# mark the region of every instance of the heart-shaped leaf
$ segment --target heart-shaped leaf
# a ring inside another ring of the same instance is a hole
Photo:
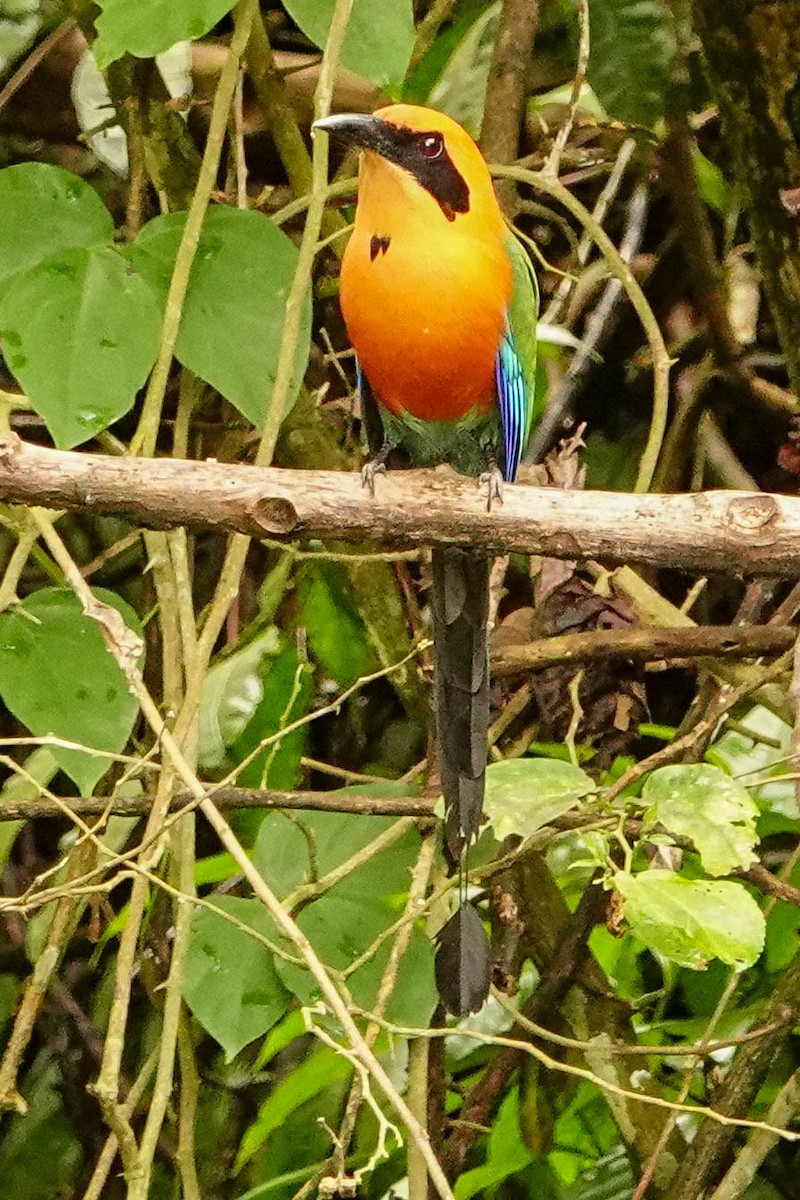
[[[285,320],[285,306],[297,264],[297,250],[293,242],[261,213],[219,206],[207,213],[189,280],[175,352],[179,361],[226,397],[255,427],[263,424],[272,394]],[[143,275],[166,296],[185,221],[183,212],[155,218],[144,227],[129,252]],[[306,297],[294,364],[294,382],[289,399],[293,403],[308,359],[311,322],[310,292]]]
[[[98,754],[55,746],[51,748],[54,758],[85,796],[91,794],[96,783],[111,765],[107,754],[117,754],[125,748],[138,712],[138,703],[131,694],[120,666],[107,648],[97,623],[85,615],[72,589],[50,588],[35,592],[14,609],[0,614],[0,696],[8,708],[34,736],[52,735],[106,753]],[[141,627],[134,611],[114,593],[96,588],[94,596],[119,610],[128,626],[140,635]]]
[[[97,0],[101,11],[95,22],[97,35],[93,48],[99,67],[104,68],[127,53],[144,58],[154,57],[180,41],[197,39],[204,36],[234,5],[232,0],[134,0]]]
[[[93,246],[64,250],[14,278],[0,296],[0,330],[8,365],[25,390],[33,406],[44,419],[57,447],[66,449],[88,440],[127,412],[148,375],[156,355],[161,318],[159,298],[113,247]]]
[[[8,167],[0,172],[0,282],[35,266],[53,255],[72,248],[105,244],[111,241],[114,229],[112,217],[95,190],[76,175],[54,166],[30,162]]]
[[[271,1028],[287,1008],[290,997],[276,973],[272,952],[263,942],[209,908],[200,907],[194,915],[183,993],[187,1003],[198,1020],[223,1048],[229,1062],[245,1045]],[[213,897],[213,905],[264,936],[274,943],[278,943],[278,933],[268,912],[258,900],[229,896]]]

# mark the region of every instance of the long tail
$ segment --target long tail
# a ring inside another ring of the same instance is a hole
[[[436,709],[440,773],[445,806],[445,854],[451,871],[462,870],[465,850],[479,832],[484,797],[489,711],[489,676],[487,640],[490,558],[473,550],[438,546],[432,550],[433,580],[432,607],[433,614]],[[458,1017],[480,1008],[488,993],[490,969],[489,943],[478,915],[464,898],[458,911],[438,934],[437,981],[444,1005]]]

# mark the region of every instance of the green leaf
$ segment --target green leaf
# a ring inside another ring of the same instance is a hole
[[[348,1059],[326,1047],[312,1054],[303,1062],[293,1068],[274,1088],[261,1106],[254,1122],[246,1131],[240,1144],[233,1170],[236,1175],[272,1133],[281,1128],[296,1109],[338,1080],[346,1078],[353,1068]]]
[[[569,762],[546,758],[520,758],[489,764],[486,775],[486,794],[484,808],[498,841],[512,834],[527,836],[576,805],[582,797],[596,790],[595,782],[580,768]]]
[[[48,746],[38,746],[24,758],[23,764],[25,775],[13,773],[8,775],[0,790],[0,805],[7,803],[28,803],[40,797],[43,789],[47,787],[60,768]],[[18,833],[25,821],[0,821],[0,873],[4,870],[8,857]]]
[[[571,1187],[564,1189],[560,1200],[630,1200],[635,1184],[629,1157],[623,1146],[618,1146],[611,1153],[596,1161],[591,1169],[580,1176]]]
[[[710,959],[717,958],[740,971],[751,966],[760,955],[764,942],[764,917],[756,902],[741,884],[730,881],[710,881],[685,878],[667,870],[653,869],[634,875],[619,871],[614,878],[615,886],[624,899],[624,913],[633,933],[649,947],[675,962],[694,969],[703,969]]]
[[[454,1188],[455,1200],[467,1200],[476,1195],[492,1194],[497,1186],[510,1176],[520,1171],[530,1163],[534,1156],[520,1136],[520,1112],[519,1089],[515,1087],[507,1092],[492,1124],[488,1142],[486,1161],[482,1165],[461,1173]]]
[[[414,20],[411,0],[395,0],[389,5],[383,0],[354,0],[340,56],[342,65],[381,87],[396,91],[402,82],[409,64],[414,42]],[[325,47],[336,0],[284,0],[284,6],[292,18],[311,41],[321,48]]]
[[[0,297],[0,327],[9,366],[27,394],[35,410],[42,416],[58,448],[69,448],[86,441],[129,411],[155,360],[161,319],[159,305],[152,291],[113,248],[91,247],[70,249],[48,259],[13,280]]]
[[[722,217],[727,217],[732,211],[735,193],[719,166],[704,155],[698,148],[694,147],[692,153],[692,162],[699,193],[702,199]]]
[[[643,423],[633,423],[623,433],[607,439],[600,431],[595,431],[587,437],[584,459],[587,467],[587,486],[599,490],[634,491],[638,462],[646,442],[647,428]]]
[[[138,704],[129,691],[124,674],[105,643],[97,623],[85,615],[71,588],[53,588],[38,590],[13,609],[0,614],[0,697],[13,714],[35,736],[51,735],[114,755],[124,750],[138,712]],[[51,754],[86,797],[110,767],[108,756],[54,746]],[[141,627],[134,611],[114,593],[94,588],[94,596],[118,610],[129,627],[141,635]]]
[[[261,213],[228,207],[214,207],[207,213],[190,275],[175,352],[179,361],[226,397],[255,427],[263,424],[270,403],[284,326],[286,302],[297,265],[297,250],[293,242]],[[139,271],[166,296],[185,222],[184,212],[154,218],[143,229],[128,251]],[[306,293],[295,359],[290,404],[294,402],[308,359],[311,323],[311,292]]]
[[[494,3],[475,20],[468,32],[456,47],[431,91],[427,103],[446,113],[465,126],[474,137],[479,135],[483,120],[486,88],[496,41],[501,3]]]
[[[253,861],[259,872],[272,889],[282,899],[292,890],[302,884],[325,875],[346,861],[393,824],[392,817],[372,817],[368,820],[354,814],[302,810],[292,817],[280,812],[271,812],[264,819],[259,829],[253,852]],[[370,891],[373,879],[365,879],[365,872],[374,872],[377,885],[385,884],[389,890],[402,891],[408,882],[404,858],[396,876],[385,876],[386,864],[382,862],[377,869],[364,864],[356,875],[356,884]],[[338,790],[331,795],[347,796],[363,794],[393,797],[412,795],[409,785],[393,781],[379,784],[362,785]]]
[[[656,770],[647,780],[642,791],[642,801],[648,807],[643,817],[647,826],[663,825],[669,833],[691,839],[699,853],[704,870],[712,875],[721,876],[739,869],[747,869],[756,859],[753,849],[758,840],[756,830],[757,807],[744,787],[716,766],[703,763],[667,766]]]
[[[212,666],[204,678],[201,696],[199,719],[198,756],[200,768],[207,770],[223,766],[227,747],[240,735],[252,718],[263,696],[263,676],[265,672],[265,662],[278,654],[281,648],[281,635],[277,628],[272,626],[252,641],[221,659]]]
[[[587,78],[610,117],[629,123],[651,126],[663,115],[667,88],[676,50],[676,41],[671,13],[665,0],[591,0],[591,47]]]
[[[38,1054],[26,1076],[22,1090],[29,1109],[25,1115],[14,1114],[4,1123],[3,1136],[0,1146],[0,1177],[3,1182],[3,1200],[52,1200],[56,1197],[73,1195],[83,1158],[83,1148],[74,1128],[74,1114],[64,1096],[65,1081],[52,1048],[46,1048]]]
[[[253,861],[257,870],[281,900],[291,891],[308,880],[310,868],[308,855],[309,845],[305,832],[297,820],[302,820],[304,828],[306,815],[303,811],[297,819],[282,812],[273,811],[266,814],[259,827],[253,851]]]
[[[357,866],[339,883],[301,910],[298,923],[325,964],[337,970],[349,968],[400,915],[413,864],[419,851],[419,835],[412,829],[386,848]],[[293,832],[282,852],[276,847],[280,833],[273,827],[274,839],[271,844],[267,834],[259,843],[255,861],[269,882],[285,892],[287,883],[296,886],[301,880],[293,873],[302,863],[305,880],[311,877],[309,843],[315,848],[317,876],[321,876],[343,863],[394,823],[392,818],[373,818],[368,822],[356,814],[302,813],[304,847]],[[387,1010],[397,1022],[425,1023],[436,1004],[432,946],[421,931],[415,931],[399,969],[396,986]],[[347,978],[358,1005],[368,1008],[373,1004],[389,953],[388,942]],[[317,995],[317,985],[305,969],[284,961],[275,964],[284,982],[304,1004],[312,1001]]]
[[[434,967],[435,947],[430,938],[420,928],[414,928],[411,934],[408,945],[398,965],[393,988],[384,1015],[387,1020],[402,1026],[427,1026],[439,1000],[435,982]],[[365,1010],[371,1010],[374,1006],[390,956],[392,944],[391,938],[385,942],[372,957],[348,977],[348,984],[354,1003]],[[393,918],[400,914],[392,913]]]
[[[275,969],[273,954],[265,944],[207,907],[199,907],[194,914],[183,994],[190,1009],[209,1034],[221,1045],[229,1062],[246,1045],[269,1030],[285,1012],[290,999]],[[277,944],[278,935],[270,914],[258,900],[231,896],[214,896],[210,903]]]
[[[367,641],[364,626],[339,582],[336,572],[324,566],[314,565],[301,573],[298,583],[298,593],[300,601],[299,622],[306,629],[310,650],[328,675],[343,687],[348,687],[375,668],[375,658]]]
[[[0,76],[4,78],[10,74],[12,66],[33,44],[43,24],[42,0],[4,0],[0,13]]]
[[[133,0],[97,0],[101,11],[95,22],[96,34],[93,50],[99,66],[103,68],[127,53],[143,58],[154,57],[182,40],[193,40],[203,37],[223,16],[233,8],[234,0]]]
[[[0,280],[6,280],[21,272],[36,266],[53,255],[74,248],[110,243],[114,230],[113,219],[96,191],[77,176],[60,168],[40,163],[24,163],[0,170]]]
[[[794,780],[782,780],[790,768],[787,758],[790,754],[791,726],[763,705],[756,705],[737,721],[738,728],[725,730],[707,753],[708,760],[720,763],[731,775],[742,778],[743,783],[750,785],[758,781],[758,786],[747,788],[762,811],[783,819],[795,830],[798,816]]]
[[[292,645],[286,645],[274,659],[262,662],[261,697],[251,719],[230,748],[230,760],[238,764],[263,742],[306,713],[311,697],[311,673]],[[301,727],[263,748],[239,774],[238,781],[242,786],[267,787],[289,789],[296,785],[300,759],[304,749],[306,730]]]

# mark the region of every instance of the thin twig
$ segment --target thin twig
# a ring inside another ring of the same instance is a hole
[[[570,135],[575,119],[588,67],[590,50],[590,31],[589,0],[577,0],[579,33],[579,41],[576,68],[571,91],[567,115],[555,138],[554,143],[543,169],[544,173],[555,179],[558,179],[561,157]]]

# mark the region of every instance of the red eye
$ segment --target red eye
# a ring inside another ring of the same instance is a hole
[[[428,159],[433,159],[439,157],[442,153],[444,149],[444,142],[441,134],[435,133],[431,133],[422,137],[419,144],[422,156]]]

